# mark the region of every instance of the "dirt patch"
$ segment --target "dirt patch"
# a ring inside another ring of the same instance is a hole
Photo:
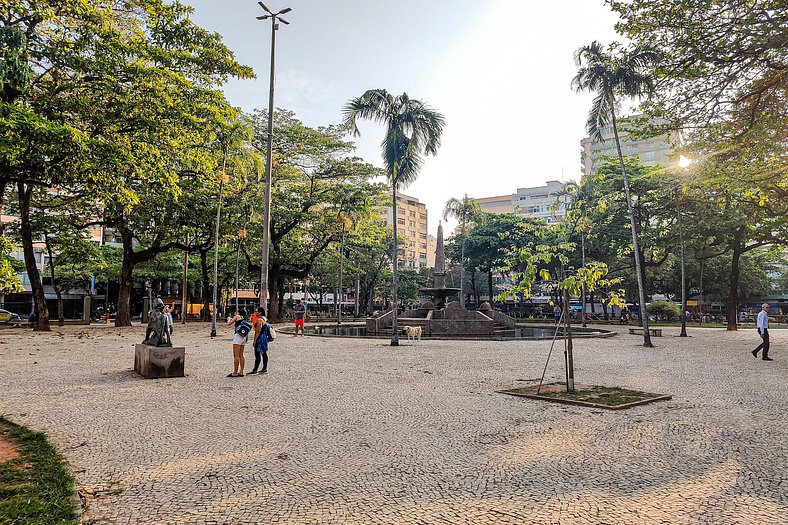
[[[17,446],[12,442],[4,435],[0,433],[0,463],[2,463],[15,459],[19,458],[20,456]]]

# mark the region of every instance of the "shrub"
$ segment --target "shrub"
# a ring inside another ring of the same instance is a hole
[[[654,301],[648,305],[648,313],[660,319],[665,319],[669,321],[677,321],[680,317],[680,308],[674,303],[666,301]]]

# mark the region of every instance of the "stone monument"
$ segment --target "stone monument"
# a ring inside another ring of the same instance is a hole
[[[164,303],[160,298],[156,298],[153,302],[144,340],[141,344],[135,344],[134,370],[146,378],[184,377],[185,347],[173,347],[171,341],[169,327],[166,314],[164,314]]]
[[[421,288],[419,291],[428,296],[432,297],[432,309],[440,309],[446,306],[446,298],[458,294],[461,290],[458,288],[446,288],[445,283],[446,270],[445,263],[445,255],[442,224],[439,222],[436,244],[435,260],[433,274],[433,288]]]
[[[514,335],[515,322],[512,318],[492,309],[489,303],[485,303],[477,310],[463,309],[457,301],[446,302],[447,298],[457,294],[461,289],[445,287],[446,267],[442,224],[438,227],[432,287],[419,289],[423,294],[432,298],[422,302],[418,308],[404,311],[398,318],[400,326],[419,326],[426,336],[467,337],[492,337],[497,334],[502,336],[506,331]],[[377,317],[368,318],[366,324],[367,335],[380,335],[391,330],[393,312],[389,311]]]

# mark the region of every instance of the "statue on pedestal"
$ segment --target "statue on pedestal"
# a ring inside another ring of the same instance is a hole
[[[162,347],[172,347],[169,330],[167,324],[167,318],[163,311],[165,306],[163,302],[160,298],[156,298],[153,302],[149,321],[147,327],[145,337],[143,344],[151,346]]]

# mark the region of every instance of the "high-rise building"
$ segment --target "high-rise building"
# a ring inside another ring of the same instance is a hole
[[[413,269],[417,270],[428,266],[433,263],[428,260],[428,216],[426,205],[414,197],[397,193],[398,250],[399,254],[398,261],[399,268]],[[382,215],[387,226],[391,226],[393,222],[391,206],[387,206],[383,211]]]
[[[619,134],[623,155],[637,158],[641,164],[648,166],[661,165],[669,165],[673,152],[672,145],[680,142],[680,135],[666,135],[641,139],[631,137],[627,127],[627,119],[621,119],[619,126]],[[614,157],[618,155],[612,127],[605,127],[602,134],[604,140],[600,142],[588,136],[581,140],[582,152],[582,164],[583,174],[587,176],[594,172],[600,165],[603,157]],[[641,115],[637,115],[628,120],[635,119]]]
[[[474,199],[483,211],[491,213],[512,213],[524,217],[530,217],[542,219],[549,224],[560,222],[566,215],[565,200],[562,196],[566,184],[556,180],[548,181],[542,186],[522,188],[518,188],[515,194]]]

